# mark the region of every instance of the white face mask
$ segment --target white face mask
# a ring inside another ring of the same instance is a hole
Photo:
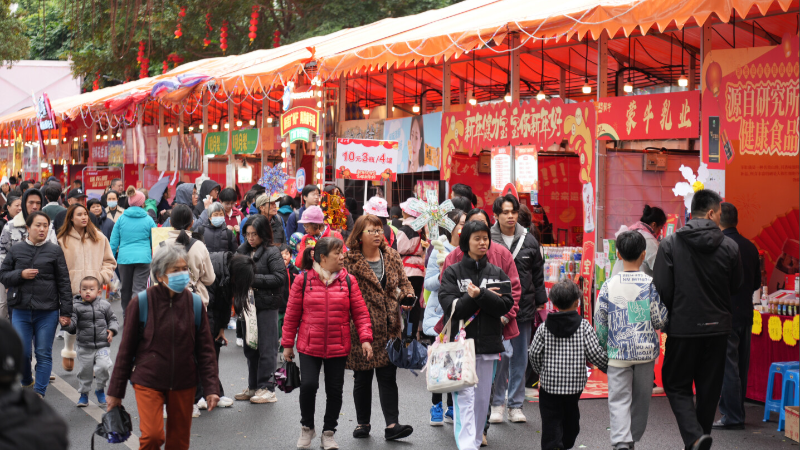
[[[210,220],[211,224],[216,227],[219,227],[224,224],[225,220],[223,217],[212,217]]]

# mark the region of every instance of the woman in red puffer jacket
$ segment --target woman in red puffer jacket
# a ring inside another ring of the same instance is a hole
[[[350,328],[351,317],[358,334],[364,356],[368,359],[372,358],[372,331],[369,313],[355,279],[344,268],[343,242],[335,238],[322,238],[315,245],[313,269],[295,278],[284,317],[282,341],[285,359],[290,362],[294,357],[294,347],[296,334],[300,363],[301,377],[300,396],[301,422],[301,432],[297,448],[309,448],[315,435],[314,424],[314,410],[316,393],[319,386],[319,375],[321,367],[325,365],[326,410],[321,440],[323,449],[339,448],[333,439],[342,404],[345,364],[351,349]]]

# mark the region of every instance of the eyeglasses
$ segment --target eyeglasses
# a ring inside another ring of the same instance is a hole
[[[375,236],[382,234],[383,230],[377,229],[372,229],[370,230],[364,230],[363,233]]]

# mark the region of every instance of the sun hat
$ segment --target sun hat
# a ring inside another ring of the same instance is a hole
[[[321,208],[315,205],[307,208],[303,213],[301,219],[297,222],[304,224],[308,223],[319,224],[324,224],[324,214]]]
[[[388,210],[388,204],[386,200],[380,197],[374,196],[368,200],[365,204],[363,209],[365,214],[370,214],[374,215],[378,217],[389,217]]]
[[[405,213],[413,217],[419,217],[420,214],[421,213],[410,208],[411,204],[416,200],[413,196],[405,201],[407,202],[402,202],[400,205],[401,210]]]

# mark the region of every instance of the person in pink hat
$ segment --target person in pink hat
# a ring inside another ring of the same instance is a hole
[[[364,206],[364,214],[369,214],[377,216],[383,224],[383,233],[388,246],[396,250],[397,250],[397,242],[395,230],[388,222],[389,215],[388,210],[388,204],[385,199],[375,196],[367,201]]]
[[[425,271],[424,260],[425,252],[428,245],[424,235],[424,229],[416,231],[409,225],[421,214],[409,207],[415,198],[410,198],[405,202],[400,204],[403,216],[402,224],[397,235],[397,249],[402,258],[405,274],[413,286],[416,298],[413,304],[402,304],[404,310],[410,309],[408,321],[411,328],[411,338],[416,337],[423,310],[419,301],[422,295]]]
[[[318,206],[314,205],[307,208],[298,223],[303,224],[306,233],[297,245],[298,252],[295,264],[299,267],[302,267],[302,256],[304,251],[307,246],[315,246],[318,240],[325,237],[332,237],[345,241],[341,233],[332,229],[324,223],[325,218],[322,209]],[[344,252],[348,251],[345,245]]]

